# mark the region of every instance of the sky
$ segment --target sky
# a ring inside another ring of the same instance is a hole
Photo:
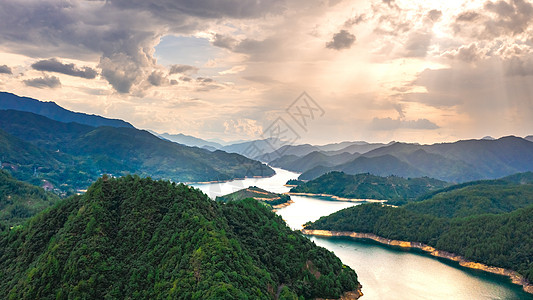
[[[181,133],[208,139],[238,140],[271,137],[272,127],[293,136],[296,143],[326,144],[330,142],[363,140],[373,142],[399,141],[429,143],[511,135],[524,136],[533,134],[533,2],[525,0],[477,1],[437,1],[377,0],[373,1],[311,0],[118,0],[111,1],[2,0],[0,7],[0,90],[45,101],[53,101],[68,109],[126,120],[138,128],[171,133]]]

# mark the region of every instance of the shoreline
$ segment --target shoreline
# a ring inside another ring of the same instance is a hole
[[[275,212],[280,209],[291,205],[291,204],[295,202],[291,199],[290,200],[284,203],[276,205],[272,205],[272,211]]]
[[[346,237],[350,237],[358,239],[369,239],[385,245],[396,246],[404,248],[410,248],[419,249],[433,256],[459,262],[459,265],[467,268],[481,270],[490,273],[509,277],[514,284],[521,285],[524,291],[533,295],[533,284],[529,283],[522,275],[515,271],[483,264],[468,260],[462,256],[452,253],[435,249],[431,246],[422,243],[396,240],[389,239],[369,233],[345,232],[341,232],[325,230],[318,230],[302,229],[301,232],[305,235],[324,236],[335,237],[333,236]]]
[[[284,194],[299,196],[320,197],[325,197],[330,198],[336,201],[353,202],[368,202],[381,203],[385,203],[389,200],[366,199],[350,198],[346,198],[328,194],[323,194],[303,193],[288,192]]]
[[[203,181],[201,182],[180,182],[186,185],[195,185],[195,184],[199,185],[203,185],[217,183],[225,183],[238,180],[253,179],[270,178],[276,175],[276,174],[269,176],[255,176],[240,178],[236,178],[224,180]]]

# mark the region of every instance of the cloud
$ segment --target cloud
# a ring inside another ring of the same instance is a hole
[[[405,47],[405,51],[404,55],[407,57],[425,57],[427,53],[432,38],[432,34],[427,32],[419,32],[415,31],[410,34],[406,43]]]
[[[504,65],[506,72],[506,76],[523,76],[521,77],[529,76],[533,76],[533,55],[529,55],[525,57],[519,57],[515,56],[505,61]]]
[[[366,21],[366,15],[364,14],[359,14],[361,15],[357,15],[345,21],[344,26],[344,27],[348,28],[354,25],[357,25],[365,21]]]
[[[369,127],[371,130],[384,131],[400,129],[405,129],[428,130],[434,130],[439,128],[439,126],[425,118],[421,119],[413,120],[403,120],[399,118],[398,119],[386,118],[374,118],[371,122]]]
[[[200,69],[194,66],[178,64],[176,64],[171,66],[169,71],[169,75],[176,74],[193,74],[195,73]]]
[[[23,81],[25,85],[38,88],[56,88],[61,86],[61,83],[58,77],[45,75],[46,76],[32,79],[25,80]]]
[[[158,71],[154,71],[153,73],[148,76],[148,81],[151,85],[156,86],[160,86],[164,85],[169,84],[169,80],[168,79],[163,73],[163,72]]]
[[[6,65],[0,65],[0,74],[12,74],[12,71],[10,67]]]
[[[77,67],[73,63],[69,64],[64,64],[55,58],[52,58],[47,60],[41,60],[31,65],[32,68],[36,70],[60,73],[68,75],[73,76],[79,77],[87,79],[94,79],[97,75],[97,71],[89,67],[82,67],[81,69]]]
[[[255,137],[260,136],[263,132],[262,126],[258,124],[256,120],[249,119],[243,118],[245,119],[229,120],[224,122],[224,129],[226,134],[243,134],[249,137]]]
[[[335,34],[334,35],[332,40],[331,41],[326,43],[326,48],[334,49],[336,50],[349,49],[353,44],[356,40],[356,36],[345,30],[344,29],[339,32]]]
[[[215,46],[232,50],[238,43],[238,41],[234,38],[230,36],[219,34],[218,33],[214,35],[214,39],[212,43]]]
[[[473,62],[478,60],[484,57],[484,53],[479,49],[476,43],[472,43],[469,45],[464,45],[455,50],[446,51],[443,55],[445,57],[452,59],[457,59],[466,62]]]

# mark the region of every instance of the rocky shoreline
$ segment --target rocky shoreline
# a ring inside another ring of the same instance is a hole
[[[452,253],[438,250],[428,245],[421,243],[388,239],[369,233],[345,232],[340,232],[324,230],[316,230],[302,229],[301,232],[306,235],[327,236],[336,236],[349,237],[363,239],[369,239],[377,242],[383,244],[408,248],[415,248],[427,252],[433,256],[447,259],[458,262],[461,266],[473,269],[476,269],[495,274],[506,276],[510,278],[514,284],[521,285],[526,292],[533,294],[533,284],[529,283],[522,275],[514,271],[498,267],[490,266],[468,260],[462,256]]]
[[[345,198],[333,195],[327,194],[321,194],[305,193],[301,193],[289,192],[285,194],[299,196],[321,197],[327,197],[337,201],[354,202],[371,202],[384,203],[388,201],[386,200],[366,199],[349,198]]]

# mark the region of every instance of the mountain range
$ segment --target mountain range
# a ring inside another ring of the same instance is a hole
[[[26,97],[21,97],[11,93],[4,92],[0,92],[0,110],[14,110],[30,112],[47,117],[53,120],[67,123],[72,122],[88,125],[95,127],[104,126],[134,128],[131,124],[122,120],[105,118],[97,115],[91,115],[83,113],[70,111],[61,107],[53,102],[44,102],[34,99]]]
[[[378,148],[360,155],[356,154],[353,160],[333,166],[324,163],[303,172],[299,179],[310,180],[330,171],[342,171],[349,174],[365,173],[367,172],[381,176],[395,175],[403,177],[421,177],[425,176],[451,182],[464,182],[472,180],[498,178],[515,173],[533,170],[533,142],[517,137],[510,136],[492,140],[465,140],[452,143],[442,143],[430,145],[425,145],[402,143],[394,143],[390,145]],[[275,164],[279,167],[283,165]]]
[[[71,191],[85,188],[103,173],[118,175],[131,174],[135,173],[139,175],[184,182],[223,180],[255,176],[270,176],[275,173],[271,168],[261,163],[234,153],[228,153],[218,150],[213,152],[195,147],[190,147],[160,139],[145,131],[127,127],[111,127],[107,126],[97,127],[75,123],[63,123],[33,113],[11,110],[0,110],[0,158],[3,167],[10,169],[15,177],[39,185],[47,183],[62,191]]]

